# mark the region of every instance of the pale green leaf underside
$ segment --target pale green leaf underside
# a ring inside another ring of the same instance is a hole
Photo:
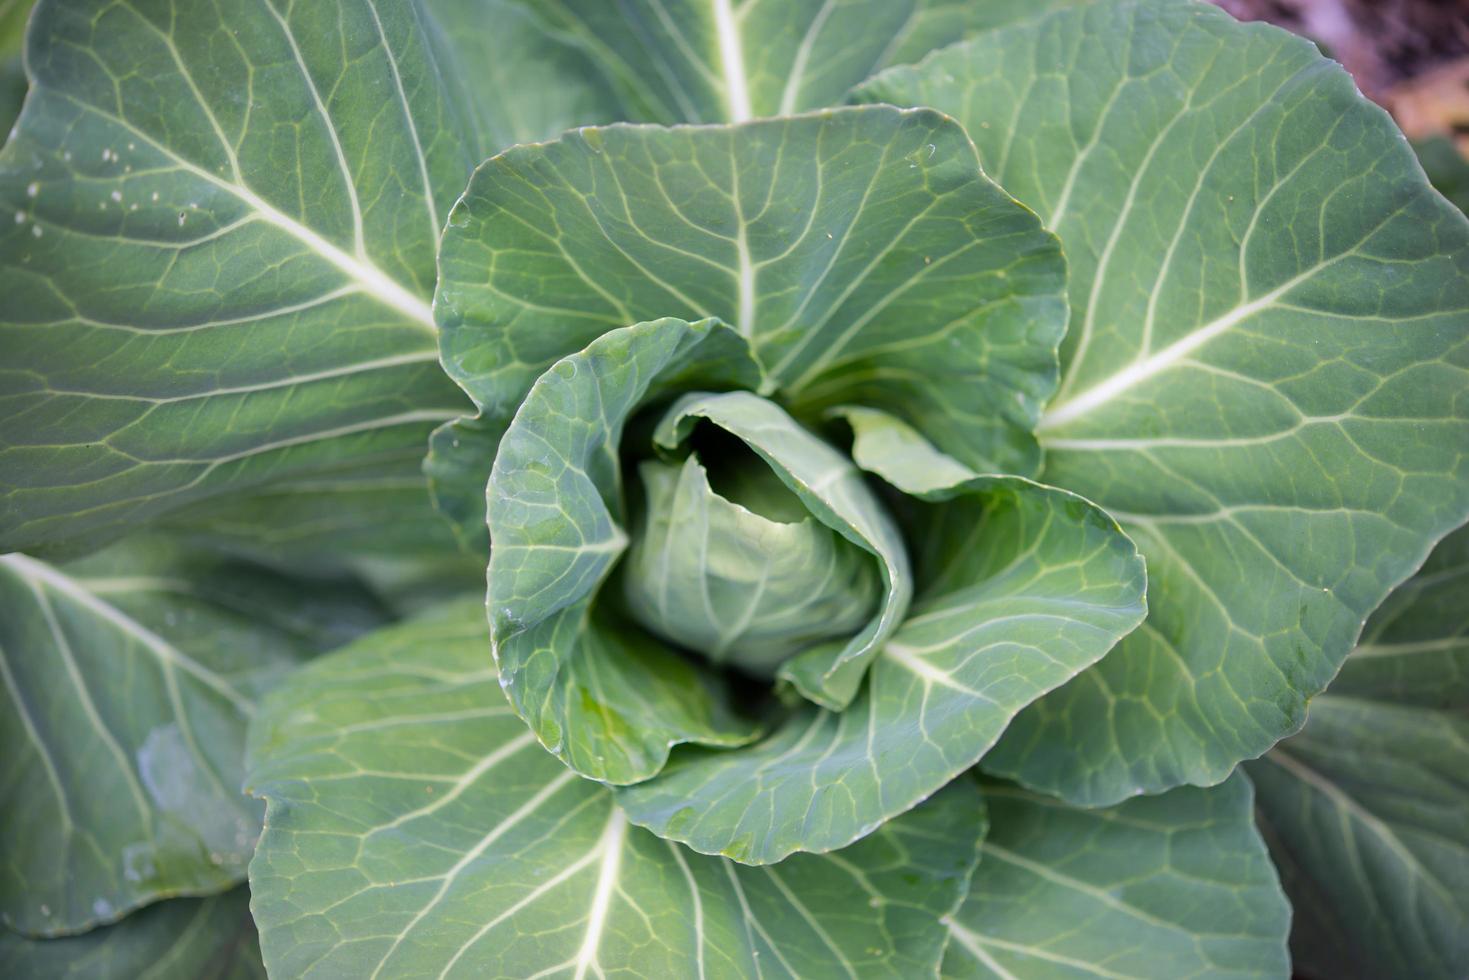
[[[948,499],[962,492],[966,484],[978,478],[979,474],[938,450],[920,433],[900,419],[885,412],[860,406],[838,406],[827,414],[847,422],[852,431],[851,459],[860,468],[878,476],[905,494],[929,501]]]
[[[722,319],[746,337],[797,414],[814,414],[827,405],[856,401],[900,414],[952,455],[990,471],[1033,473],[1040,462],[1030,430],[1055,382],[1054,350],[1062,334],[1064,265],[1056,241],[980,172],[970,141],[953,122],[933,112],[864,107],[734,126],[686,127],[619,126],[581,130],[549,143],[512,149],[480,168],[452,215],[443,242],[437,304],[445,365],[492,420],[510,415],[543,369],[610,329],[667,316]]]
[[[662,773],[644,783],[618,788],[618,799],[633,821],[705,853],[723,854],[754,865],[778,861],[795,850],[825,851],[842,846],[930,795],[980,759],[1019,710],[1099,659],[1144,616],[1145,577],[1141,558],[1113,521],[1078,497],[1017,479],[998,479],[965,498],[937,506],[934,531],[955,549],[942,563],[955,574],[940,574],[872,664],[860,694],[843,712],[828,712],[812,706],[795,712],[767,737],[752,746],[724,751],[685,747],[674,752]]]
[[[612,331],[548,370],[527,396],[500,445],[488,487],[488,523],[493,544],[489,566],[488,608],[495,655],[511,703],[544,745],[579,773],[616,784],[644,779],[661,769],[672,744],[689,741],[731,746],[754,737],[755,727],[730,712],[722,683],[658,639],[592,601],[628,543],[618,467],[623,425],[649,397],[692,387],[706,390],[759,385],[760,375],[743,340],[720,323],[661,320]]]
[[[817,642],[854,635],[866,625],[879,601],[878,573],[871,556],[810,515],[791,521],[772,520],[714,492],[698,456],[690,455],[681,465],[648,459],[637,467],[645,501],[642,518],[633,523],[632,542],[621,571],[622,596],[630,616],[655,633],[721,667],[732,666],[755,677],[772,681],[784,660]]]
[[[1288,977],[1291,968],[1285,941],[1291,912],[1253,822],[1251,786],[1240,774],[1209,790],[1189,787],[1099,810],[1076,809],[1052,798],[997,784],[984,786],[992,822],[966,903],[951,920],[952,939],[943,964],[944,978],[1156,980]]]
[[[1469,960],[1469,736],[1465,594],[1467,530],[1461,529],[1440,543],[1419,573],[1396,591],[1369,622],[1364,638],[1327,694],[1314,700],[1306,729],[1249,766],[1259,790],[1261,821],[1297,912],[1291,945],[1299,965],[1319,975],[1347,978],[1385,976],[1454,977]]]
[[[6,709],[0,713],[0,739],[7,747],[0,777],[7,788],[0,880],[0,917],[8,927],[34,934],[72,933],[109,921],[162,896],[216,892],[242,877],[259,824],[258,807],[239,793],[246,724],[260,690],[304,655],[339,643],[380,621],[375,605],[360,594],[323,585],[310,592],[247,567],[194,559],[159,544],[123,544],[62,570],[16,554],[0,558],[0,673]]]
[[[15,135],[0,154],[0,286],[9,300],[0,322],[0,492],[8,516],[2,545],[28,549],[132,523],[195,499],[294,472],[420,444],[430,426],[461,413],[464,401],[440,375],[431,306],[438,232],[474,161],[465,108],[440,75],[440,51],[417,3],[372,1],[141,6],[89,0],[42,0],[29,35],[32,91]]]
[[[1428,188],[1400,135],[1311,44],[1259,25],[1243,26],[1206,4],[1110,2],[1090,5],[978,38],[883,76],[862,92],[862,98],[933,106],[956,115],[977,145],[987,173],[1039,212],[1067,245],[1072,322],[1062,354],[1065,380],[1038,428],[1048,452],[1045,479],[1096,500],[1121,520],[1147,558],[1153,596],[1149,621],[1095,670],[1023,715],[987,762],[991,770],[1081,802],[1101,804],[1187,782],[1211,784],[1303,723],[1306,702],[1336,673],[1364,617],[1469,510],[1469,403],[1462,398],[1469,338],[1469,224]]]
[[[774,868],[751,868],[695,854],[629,825],[606,789],[576,776],[542,750],[503,699],[490,658],[479,604],[462,604],[381,633],[309,667],[268,703],[252,734],[253,790],[268,799],[267,828],[251,867],[251,886],[266,962],[275,976],[334,977],[702,976],[723,978],[807,976],[910,977],[933,974],[946,933],[940,918],[957,907],[984,825],[978,793],[962,784],[837,855],[796,857]]]
[[[818,519],[876,557],[882,570],[885,597],[869,622],[847,641],[833,641],[803,652],[781,665],[778,676],[793,685],[805,698],[831,710],[842,710],[851,703],[874,656],[902,622],[911,601],[913,585],[903,540],[898,528],[850,460],[805,429],[776,404],[744,390],[715,395],[689,394],[670,408],[655,433],[654,440],[667,449],[674,449],[701,417],[741,439],[765,461]]]
[[[249,910],[249,891],[242,887],[205,899],[178,899],[158,903],[133,914],[120,923],[78,936],[34,941],[0,929],[0,974],[10,977],[55,980],[264,980],[266,976]]]
[[[561,41],[583,52],[621,104],[620,119],[668,124],[738,122],[757,116],[786,115],[839,103],[848,89],[881,68],[917,57],[1017,14],[1015,0],[957,3],[952,0],[640,0],[611,4],[596,0],[522,0]]]

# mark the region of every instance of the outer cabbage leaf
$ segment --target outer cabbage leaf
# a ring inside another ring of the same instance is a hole
[[[1063,263],[1056,240],[980,172],[971,143],[955,124],[934,112],[867,107],[733,126],[666,128],[630,125],[583,130],[549,143],[512,149],[479,168],[444,233],[437,304],[445,366],[486,414],[472,449],[485,458],[506,419],[544,368],[609,330],[657,317],[719,318],[742,332],[797,415],[818,413],[827,405],[857,401],[901,415],[954,456],[986,471],[1034,473],[1040,460],[1031,429],[1055,383],[1055,349],[1064,330]],[[453,513],[471,516],[484,481],[468,467]]]
[[[758,116],[787,115],[838,103],[849,88],[881,68],[907,60],[1019,15],[1022,4],[1009,0],[966,3],[950,0],[634,0],[613,4],[592,0],[555,0],[545,3],[522,0],[560,39],[583,50],[624,108],[618,118],[659,123],[739,122]],[[1040,0],[1053,7],[1059,0]]]
[[[1369,624],[1365,642],[1355,650],[1330,691],[1314,700],[1306,728],[1248,767],[1259,788],[1261,821],[1297,911],[1291,946],[1300,967],[1316,975],[1346,978],[1388,976],[1455,977],[1469,959],[1469,689],[1469,647],[1463,588],[1469,572],[1469,530],[1460,530],[1440,544],[1418,575],[1396,591]]]
[[[244,494],[203,501],[171,513],[158,523],[172,535],[211,549],[232,554],[291,573],[355,578],[369,584],[385,604],[402,613],[483,588],[486,553],[463,549],[451,523],[433,505],[421,467],[424,448],[420,445],[380,458],[316,473],[296,475]]]
[[[28,36],[32,89],[14,135],[0,154],[0,196],[8,216],[0,233],[0,285],[8,299],[0,324],[0,497],[8,514],[0,547],[31,549],[69,538],[73,547],[195,499],[421,443],[430,425],[461,413],[464,401],[441,373],[430,305],[439,229],[475,160],[464,102],[441,74],[437,41],[416,2],[305,0],[291,5],[111,4],[96,0],[41,0]]]
[[[266,980],[254,925],[250,916],[248,889],[242,887],[205,899],[179,899],[158,903],[130,915],[125,921],[74,937],[40,940],[28,939],[0,929],[0,972],[7,976],[44,978],[59,980]]]
[[[760,373],[740,336],[714,321],[661,320],[613,331],[547,370],[521,405],[497,455],[488,488],[488,520],[493,546],[488,570],[490,633],[507,698],[545,746],[580,774],[616,784],[644,779],[661,769],[671,746],[686,741],[729,746],[746,743],[757,733],[753,723],[732,714],[724,687],[660,640],[626,621],[606,604],[594,604],[598,589],[628,545],[618,455],[626,420],[649,399],[691,387],[705,389],[759,384]]]
[[[953,936],[941,970],[945,978],[1082,977],[1148,980],[1160,977],[1256,978],[1291,974],[1285,941],[1291,913],[1264,846],[1252,823],[1252,791],[1240,773],[1210,789],[1187,787],[1102,810],[1080,810],[1051,798],[1000,785],[985,785],[993,823],[965,905],[949,922]]]
[[[900,530],[850,461],[835,449],[805,430],[779,406],[750,392],[737,391],[717,395],[689,394],[669,409],[654,435],[655,442],[670,450],[687,437],[697,419],[706,419],[740,439],[765,461],[817,519],[873,554],[880,563],[884,582],[884,601],[866,626],[848,640],[819,644],[792,657],[779,667],[778,676],[793,685],[805,698],[832,710],[842,710],[852,702],[874,656],[903,621],[914,589]]]
[[[0,679],[7,708],[0,716],[0,736],[7,748],[0,775],[7,788],[0,880],[0,918],[10,928],[37,935],[65,934],[116,920],[138,906],[164,896],[216,892],[241,879],[258,828],[259,808],[241,794],[245,729],[259,693],[304,656],[339,644],[383,620],[372,598],[349,587],[314,581],[309,589],[260,569],[183,552],[160,541],[126,542],[61,569],[18,555],[0,557]]]
[[[1148,623],[1094,670],[1022,715],[985,764],[989,770],[1079,802],[1101,804],[1183,783],[1211,784],[1304,723],[1306,704],[1338,670],[1367,613],[1420,564],[1434,542],[1469,513],[1469,401],[1464,398],[1469,347],[1469,224],[1428,187],[1387,115],[1363,101],[1347,76],[1304,41],[1263,25],[1243,26],[1204,4],[1109,2],[1063,12],[946,49],[914,69],[896,69],[862,90],[861,98],[933,106],[955,114],[976,142],[987,172],[1039,212],[1068,246],[1072,323],[1062,354],[1065,380],[1037,430],[1048,452],[1045,479],[1097,501],[1120,519],[1148,560],[1153,599]]]
[[[478,139],[477,159],[489,157],[515,144],[542,141],[573,127],[607,123],[623,117],[615,98],[593,66],[576,47],[555,38],[521,0],[425,0],[452,54],[452,69],[445,74],[462,82],[468,93]]]
[[[268,799],[267,827],[251,867],[251,885],[266,963],[274,974],[293,977],[360,976],[522,977],[548,974],[731,977],[861,976],[902,978],[934,974],[947,938],[941,917],[958,907],[985,824],[975,788],[959,784],[839,854],[797,856],[774,868],[750,868],[693,853],[629,825],[605,788],[578,777],[542,751],[506,703],[487,655],[482,609],[466,602],[379,633],[303,669],[292,686],[273,695],[252,729],[253,790]]]
[[[931,507],[925,521],[933,538],[950,542],[951,549],[931,557],[918,555],[920,580],[930,583],[869,669],[865,686],[846,710],[834,713],[811,706],[794,712],[764,740],[730,752],[687,747],[674,751],[664,771],[648,781],[618,789],[618,799],[633,821],[705,853],[719,853],[753,865],[778,861],[795,850],[823,851],[841,847],[931,794],[981,758],[1020,709],[1098,660],[1144,617],[1144,564],[1131,543],[1102,511],[1073,495],[1015,478],[979,481],[963,496]]]

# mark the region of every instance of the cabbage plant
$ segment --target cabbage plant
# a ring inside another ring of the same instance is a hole
[[[26,33],[27,100],[0,156],[0,281],[0,679],[5,687],[0,962],[9,976],[538,977],[1455,977],[1469,964],[1469,622],[1463,614],[1469,509],[1469,221],[1434,190],[1392,122],[1308,42],[1191,0],[257,0],[39,0]]]

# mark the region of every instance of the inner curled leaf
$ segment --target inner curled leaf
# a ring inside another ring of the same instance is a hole
[[[729,663],[750,674],[769,680],[784,660],[817,642],[853,634],[870,619],[883,589],[873,557],[806,513],[799,501],[762,463],[740,468],[741,479],[728,499],[715,492],[697,455],[691,455],[680,465],[648,460],[639,469],[646,499],[645,518],[634,531],[623,580],[628,609],[639,622],[664,638],[702,654],[717,664]]]

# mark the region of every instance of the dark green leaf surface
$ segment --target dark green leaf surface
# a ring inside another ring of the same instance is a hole
[[[1462,211],[1469,212],[1469,162],[1453,141],[1445,136],[1435,136],[1414,143],[1414,149],[1431,183],[1452,203]]]
[[[1465,599],[1469,530],[1460,530],[1440,544],[1418,575],[1397,590],[1369,622],[1367,633],[1328,692],[1314,700],[1306,729],[1248,767],[1259,789],[1261,821],[1298,914],[1291,944],[1300,968],[1320,977],[1367,978],[1386,976],[1456,978],[1469,958],[1469,702]]]
[[[826,851],[842,846],[933,793],[981,758],[1020,709],[1098,660],[1144,617],[1145,570],[1136,549],[1103,512],[1070,494],[1016,479],[999,479],[937,509],[931,520],[932,538],[946,542],[951,551],[934,559],[933,582],[871,666],[865,686],[846,711],[831,712],[809,707],[795,712],[764,740],[727,752],[687,747],[674,752],[662,773],[646,782],[618,788],[618,798],[634,822],[704,853],[719,853],[753,865],[774,862],[797,850]]]
[[[43,940],[28,939],[0,929],[0,973],[8,977],[42,980],[262,980],[266,977],[250,912],[248,889],[242,887],[205,899],[179,899],[157,903],[133,914],[120,923],[78,936]]]
[[[754,726],[730,712],[723,686],[663,642],[593,602],[598,590],[628,544],[618,458],[624,424],[636,409],[657,393],[758,385],[761,376],[742,338],[718,323],[661,320],[603,334],[584,351],[561,360],[542,376],[520,407],[496,457],[488,491],[488,519],[492,542],[488,600],[491,634],[506,696],[546,747],[578,772],[611,783],[634,782],[661,770],[671,745],[688,741],[729,746],[747,743],[756,733]]]
[[[1285,977],[1291,974],[1285,939],[1291,912],[1252,819],[1252,794],[1245,776],[1238,774],[1209,790],[1189,787],[1099,810],[1080,810],[1052,798],[1001,785],[984,786],[992,822],[966,903],[950,923],[953,936],[943,964],[944,978],[1153,980],[1157,979]]]
[[[1307,42],[1261,25],[1243,26],[1205,3],[1108,1],[984,36],[877,79],[861,97],[936,107],[955,114],[978,146],[987,173],[1039,212],[1065,243],[1071,270],[1071,327],[1062,353],[1064,381],[1038,428],[1048,453],[1045,479],[1097,501],[1120,519],[1149,561],[1151,618],[1096,669],[1021,716],[985,766],[1081,803],[1101,804],[1183,783],[1210,784],[1303,724],[1306,704],[1337,672],[1365,617],[1469,511],[1469,329],[1469,223],[1432,191],[1388,117],[1359,97],[1348,76]]]
[[[0,60],[0,145],[7,139],[13,125],[20,112],[28,87],[21,58],[17,55],[7,59]]]
[[[798,856],[773,868],[750,868],[696,854],[630,826],[606,789],[578,777],[543,751],[504,701],[491,660],[481,607],[466,602],[380,633],[305,669],[290,688],[272,697],[252,730],[253,790],[268,800],[267,828],[251,867],[251,883],[266,962],[273,975],[297,978],[390,976],[493,977],[634,975],[652,977],[914,977],[934,974],[947,935],[940,918],[957,907],[984,825],[978,792],[962,783],[839,854]]]
[[[13,56],[19,56],[21,52],[26,24],[35,0],[0,0],[0,59],[7,59]]]
[[[1416,576],[1397,589],[1370,617],[1358,646],[1352,651],[1329,690],[1331,695],[1345,695],[1395,703],[1448,708],[1469,708],[1469,526],[1452,533],[1437,546]]]
[[[15,135],[0,154],[0,200],[8,217],[0,232],[0,288],[9,299],[0,320],[0,497],[8,515],[0,546],[29,549],[116,529],[196,499],[293,473],[420,445],[430,426],[461,413],[465,403],[439,370],[431,306],[438,232],[476,157],[467,141],[467,111],[443,80],[433,31],[415,2],[304,0],[293,5],[111,4],[96,0],[42,0],[29,35],[32,93]]]
[[[1055,382],[1054,352],[1062,334],[1064,269],[1057,242],[981,173],[968,137],[948,119],[932,112],[865,107],[729,127],[620,126],[583,130],[546,144],[514,148],[479,169],[445,230],[437,305],[446,367],[493,420],[509,415],[544,368],[611,329],[659,317],[720,318],[745,336],[798,417],[853,400],[899,414],[956,458],[989,471],[1032,473],[1040,462],[1030,430]]]
[[[670,450],[689,434],[695,421],[704,418],[740,439],[765,461],[814,516],[872,554],[880,562],[884,584],[884,600],[869,622],[848,640],[818,645],[781,664],[778,676],[793,685],[805,698],[834,711],[850,706],[874,656],[904,620],[914,589],[902,538],[899,529],[848,458],[807,431],[776,404],[744,390],[713,395],[689,394],[673,406],[662,420],[654,439]]]
[[[194,557],[159,542],[124,543],[62,570],[16,554],[0,558],[0,672],[7,708],[0,715],[0,739],[7,747],[0,771],[6,802],[0,865],[0,916],[7,926],[32,934],[69,933],[112,921],[140,905],[165,896],[219,891],[242,877],[259,824],[259,807],[240,793],[246,725],[258,694],[301,656],[335,645],[380,622],[379,610],[365,595],[324,583],[289,582],[237,563]]]

